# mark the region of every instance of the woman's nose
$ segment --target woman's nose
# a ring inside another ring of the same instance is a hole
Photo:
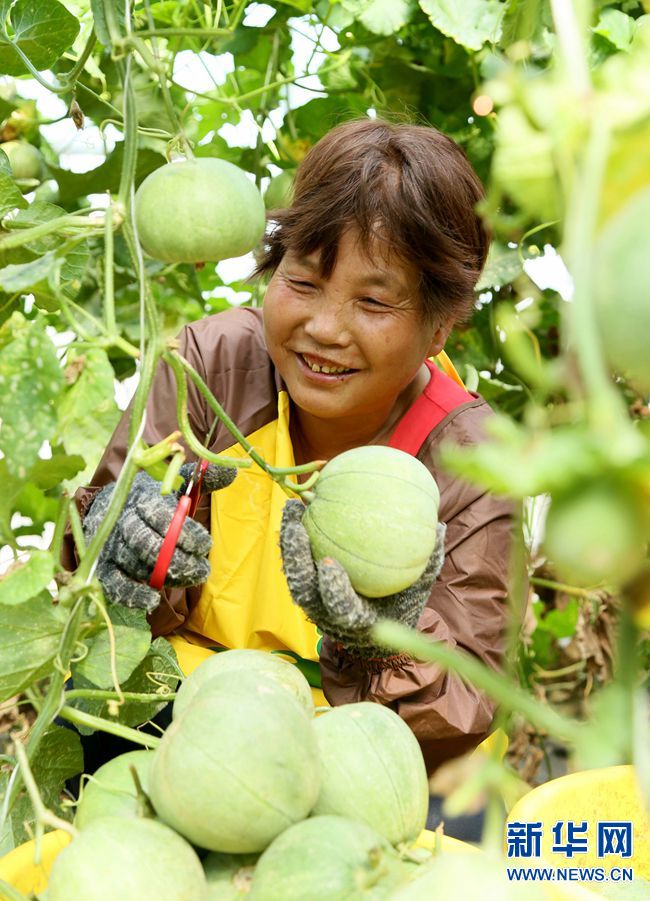
[[[305,332],[316,342],[322,345],[331,344],[345,344],[349,339],[349,326],[344,304],[329,301],[322,297],[313,304],[304,326]]]

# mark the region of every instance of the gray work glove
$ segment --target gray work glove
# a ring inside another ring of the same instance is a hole
[[[447,525],[438,523],[436,546],[422,575],[415,583],[400,592],[381,598],[368,598],[355,592],[343,567],[338,561],[328,557],[316,563],[313,558],[308,535],[301,521],[306,508],[301,501],[293,499],[286,502],[283,511],[280,533],[280,545],[284,571],[293,601],[303,609],[310,621],[320,628],[322,632],[341,645],[353,656],[366,659],[373,659],[392,656],[393,652],[374,644],[370,632],[371,627],[382,619],[390,619],[415,628],[444,561],[444,539]]]
[[[161,599],[160,593],[148,585],[165,534],[175,512],[179,497],[194,470],[195,463],[185,463],[179,470],[185,482],[179,491],[160,495],[161,484],[143,471],[136,474],[123,509],[98,558],[96,574],[107,598],[117,604],[151,611],[157,607]],[[207,557],[212,543],[210,533],[199,523],[188,516],[183,525],[170,564],[164,585],[185,587],[205,582],[211,570]],[[111,483],[103,488],[96,496],[83,522],[83,529],[87,542],[93,537],[106,513],[115,485]],[[210,464],[205,471],[201,487],[202,493],[208,493],[230,485],[237,474],[237,469]]]

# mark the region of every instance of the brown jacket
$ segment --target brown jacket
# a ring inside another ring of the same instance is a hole
[[[464,483],[440,469],[436,454],[442,440],[465,445],[482,441],[484,421],[493,413],[480,395],[453,411],[427,436],[418,456],[435,477],[441,492],[440,520],[447,524],[445,563],[417,627],[432,638],[468,650],[492,668],[498,668],[503,654],[508,565],[512,523],[510,503]],[[421,745],[429,770],[477,745],[489,733],[494,706],[476,690],[432,664],[393,661],[384,666],[358,663],[324,638],[320,661],[323,690],[332,706],[366,699],[391,706],[409,724]],[[267,353],[263,338],[261,310],[241,307],[186,325],[180,336],[180,352],[191,362],[242,432],[247,436],[277,417],[277,395],[284,386]],[[160,363],[149,400],[144,440],[151,445],[177,429],[175,380],[167,365]],[[126,411],[101,460],[90,487],[78,490],[77,501],[83,516],[99,487],[115,479],[125,457],[129,415]],[[163,592],[163,601],[151,618],[154,635],[168,634],[179,627],[202,591],[200,586],[188,589],[173,589]],[[188,402],[190,421],[194,432],[202,442],[213,420],[197,390],[190,383]],[[209,448],[218,453],[234,443],[230,434],[220,422]],[[195,517],[209,529],[210,496],[203,496]],[[75,567],[72,544],[69,540],[64,559],[69,568]]]

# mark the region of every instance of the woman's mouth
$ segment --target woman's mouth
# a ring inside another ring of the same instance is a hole
[[[299,367],[306,375],[314,380],[322,382],[340,381],[349,377],[359,370],[331,364],[319,363],[309,355],[304,355],[300,353],[295,353],[298,360]]]

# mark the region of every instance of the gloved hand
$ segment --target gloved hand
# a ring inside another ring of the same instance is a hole
[[[195,463],[184,463],[179,472],[185,482],[179,491],[160,495],[161,484],[142,470],[136,475],[122,511],[99,556],[96,573],[106,597],[117,604],[144,609],[149,612],[156,608],[161,600],[160,593],[148,585],[161,545],[175,511],[179,498],[194,470]],[[210,533],[199,523],[188,516],[184,522],[168,570],[164,586],[187,586],[203,583],[207,578],[211,569],[207,557],[212,543]],[[93,537],[106,513],[115,486],[112,482],[98,493],[88,511],[83,523],[83,529],[87,542]],[[210,464],[205,471],[201,487],[202,492],[207,493],[226,487],[234,481],[237,469]]]
[[[371,627],[381,619],[391,619],[414,628],[417,624],[434,582],[441,570],[444,560],[445,523],[438,524],[436,546],[421,577],[406,589],[383,598],[368,598],[354,591],[346,572],[339,562],[330,557],[314,563],[308,535],[302,523],[305,507],[300,500],[291,499],[284,505],[280,533],[280,545],[284,571],[293,601],[304,610],[309,620],[319,627],[323,633],[342,645],[353,656],[366,659],[392,656],[393,652],[374,644],[370,632]]]

